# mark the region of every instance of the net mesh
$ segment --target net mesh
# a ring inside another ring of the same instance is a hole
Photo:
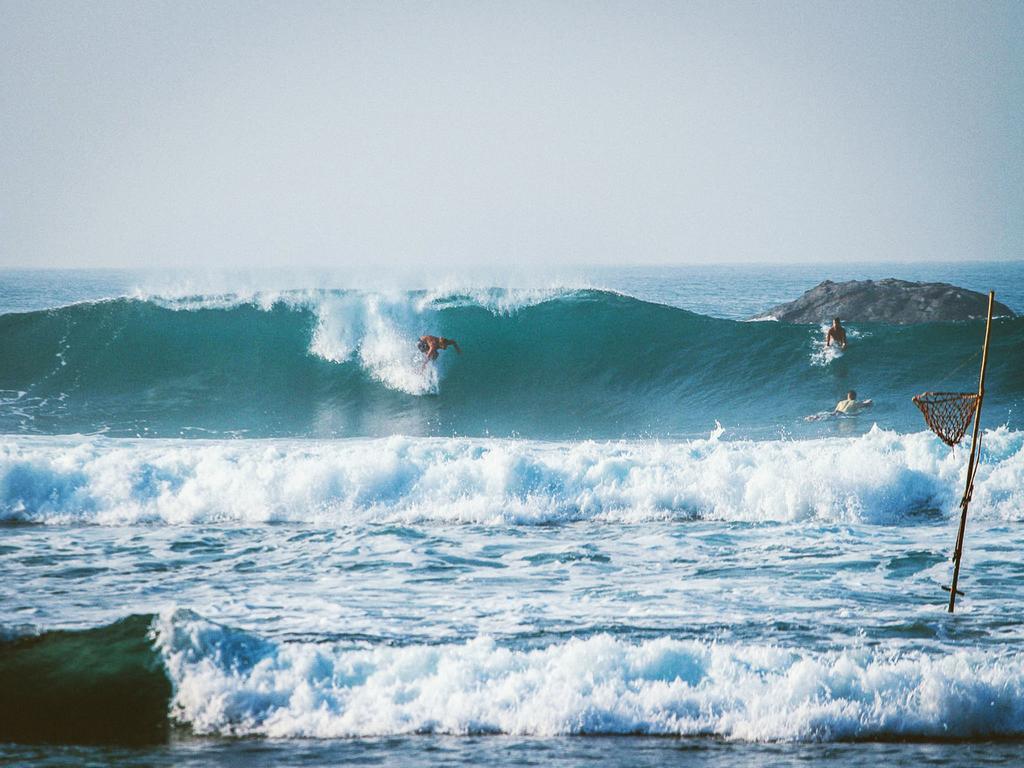
[[[948,445],[953,447],[961,441],[978,405],[978,397],[977,393],[926,392],[913,398],[913,401],[921,411],[929,428],[934,432]]]

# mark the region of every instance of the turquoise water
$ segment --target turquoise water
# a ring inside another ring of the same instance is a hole
[[[359,291],[354,289],[282,290],[167,296],[149,293],[0,315],[0,356],[8,362],[0,372],[0,431],[27,434],[89,433],[120,437],[366,437],[390,435],[520,437],[542,439],[697,438],[721,423],[733,437],[813,436],[860,433],[874,425],[903,432],[918,428],[921,420],[907,400],[925,389],[975,389],[983,322],[914,325],[848,324],[854,344],[840,357],[825,353],[820,326],[731,320],[737,304],[706,277],[655,272],[604,278],[647,299],[610,289],[578,288]],[[1002,318],[995,324],[987,412],[995,423],[1014,427],[1024,391],[1024,374],[1014,352],[1024,345],[1024,318]],[[875,401],[870,420],[808,422],[805,417],[830,408],[851,388]],[[458,358],[451,352],[425,371],[414,341],[426,332],[457,338],[468,354]],[[750,303],[748,278],[731,281],[745,316],[768,308],[784,288],[764,289],[756,306]],[[31,290],[18,284],[0,296],[0,307],[39,303],[46,285]],[[94,274],[82,284],[82,292],[114,294],[126,280],[115,274],[104,289]],[[1014,269],[998,267],[999,282],[1019,286]],[[688,290],[707,314],[686,310]],[[54,303],[74,295],[65,290]]]
[[[1024,546],[1024,438],[1018,423],[1024,384],[1024,325],[1007,319],[995,325],[983,447],[955,616],[944,610],[965,457],[926,433],[909,395],[932,386],[974,387],[981,323],[899,327],[853,325],[848,353],[828,359],[816,345],[820,328],[739,321],[830,277],[943,279],[983,291],[991,285],[1012,309],[1024,309],[1022,264],[940,266],[598,270],[561,284],[372,288],[331,281],[302,285],[239,278],[238,289],[147,273],[0,273],[0,569],[0,761],[48,764],[545,764],[688,765],[779,764],[1017,764],[1024,732],[1024,649],[1020,554]],[[422,328],[457,337],[466,352],[422,374],[408,346]],[[851,419],[804,421],[852,386],[877,401],[872,412]]]

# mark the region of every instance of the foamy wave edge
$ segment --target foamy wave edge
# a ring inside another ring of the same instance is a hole
[[[325,441],[291,440],[177,440],[15,436],[0,437],[0,520],[60,524],[253,524],[285,522],[330,526],[365,522],[511,524],[548,524],[584,520],[634,522],[670,519],[700,519],[754,522],[826,521],[902,524],[925,512],[954,513],[962,491],[966,460],[964,449],[952,452],[929,433],[903,435],[875,428],[861,437],[790,441],[728,441],[717,431],[705,440],[551,443],[520,440],[400,437]],[[1001,428],[985,432],[971,519],[1024,520],[1024,433]]]
[[[338,302],[401,305],[416,313],[465,306],[477,306],[497,314],[510,314],[537,304],[577,294],[582,291],[604,289],[556,285],[525,288],[481,287],[453,284],[415,290],[303,289],[260,289],[205,293],[188,291],[152,291],[137,289],[124,297],[132,300],[148,302],[171,310],[188,311],[226,309],[249,307],[269,311],[278,306],[316,311],[324,305]]]
[[[152,634],[172,682],[171,718],[202,735],[327,738],[418,733],[472,734],[501,733],[522,735],[605,734],[713,735],[734,739],[761,741],[823,741],[894,737],[941,738],[1007,737],[1024,735],[1024,655],[961,650],[935,657],[921,652],[890,654],[859,648],[829,652],[660,638],[633,643],[604,634],[528,650],[509,649],[484,636],[462,644],[359,648],[304,642],[276,642],[217,625],[185,610],[168,610],[155,620]]]

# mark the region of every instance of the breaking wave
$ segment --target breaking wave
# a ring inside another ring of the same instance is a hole
[[[882,426],[907,431],[920,429],[920,419],[908,398],[927,388],[972,389],[982,329],[978,322],[850,328],[853,344],[840,358],[824,360],[818,327],[716,319],[606,291],[557,289],[528,291],[490,289],[463,293],[327,291],[123,298],[0,317],[0,432],[41,434],[102,433],[118,436],[194,436],[311,437],[410,435],[521,436],[544,439],[698,436],[718,420],[750,437],[778,437],[780,428],[802,436],[826,433],[836,425],[807,425],[802,417],[830,407],[851,388],[876,401],[871,417]],[[1000,319],[994,328],[986,412],[991,424],[1008,423],[1024,395],[1024,366],[1020,365],[1024,319]],[[426,368],[414,344],[424,332],[457,338],[466,354],[447,353]]]
[[[706,439],[666,442],[645,441],[554,443],[521,440],[401,437],[328,441],[294,440],[189,440],[34,437],[0,438],[0,520],[46,523],[159,524],[300,522],[327,526],[374,521],[431,521],[492,524],[545,524],[587,520],[709,519],[753,522],[809,520],[887,524],[910,521],[922,513],[952,514],[961,496],[966,462],[962,449],[951,451],[929,433],[902,435],[876,428],[861,437],[764,441],[724,440],[718,431]],[[1003,428],[985,432],[972,514],[995,519],[1018,520],[1024,511],[1024,433]]]
[[[892,654],[862,649],[827,652],[661,638],[634,643],[602,634],[532,649],[507,648],[484,636],[460,645],[352,648],[301,642],[278,643],[210,623],[186,611],[163,614],[155,623],[156,644],[163,655],[174,690],[170,708],[172,719],[201,734],[327,738],[419,733],[555,735],[572,734],[708,735],[755,741],[825,741],[901,737],[959,739],[1024,736],[1024,655],[958,651],[937,658],[920,652]]]
[[[900,739],[968,740],[1024,737],[1024,653],[958,649],[944,654],[851,647],[830,651],[675,639],[669,636],[633,642],[601,634],[528,648],[509,647],[483,636],[461,644],[382,646],[275,640],[211,622],[180,608],[154,616],[130,616],[109,626],[79,631],[51,631],[32,637],[0,642],[0,739],[18,741],[159,742],[173,725],[200,735],[329,738],[423,733],[552,735],[575,734],[637,734],[707,736],[756,741],[816,741]]]

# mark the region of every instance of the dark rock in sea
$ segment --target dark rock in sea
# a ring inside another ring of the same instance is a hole
[[[871,280],[840,282],[825,281],[806,292],[797,300],[777,306],[751,319],[772,319],[793,323],[815,323],[830,322],[833,317],[840,317],[843,321],[903,324],[943,321],[967,320],[986,317],[988,296],[944,283],[920,283],[890,278],[876,281]],[[993,316],[1014,316],[1014,311],[996,300],[993,310]]]

